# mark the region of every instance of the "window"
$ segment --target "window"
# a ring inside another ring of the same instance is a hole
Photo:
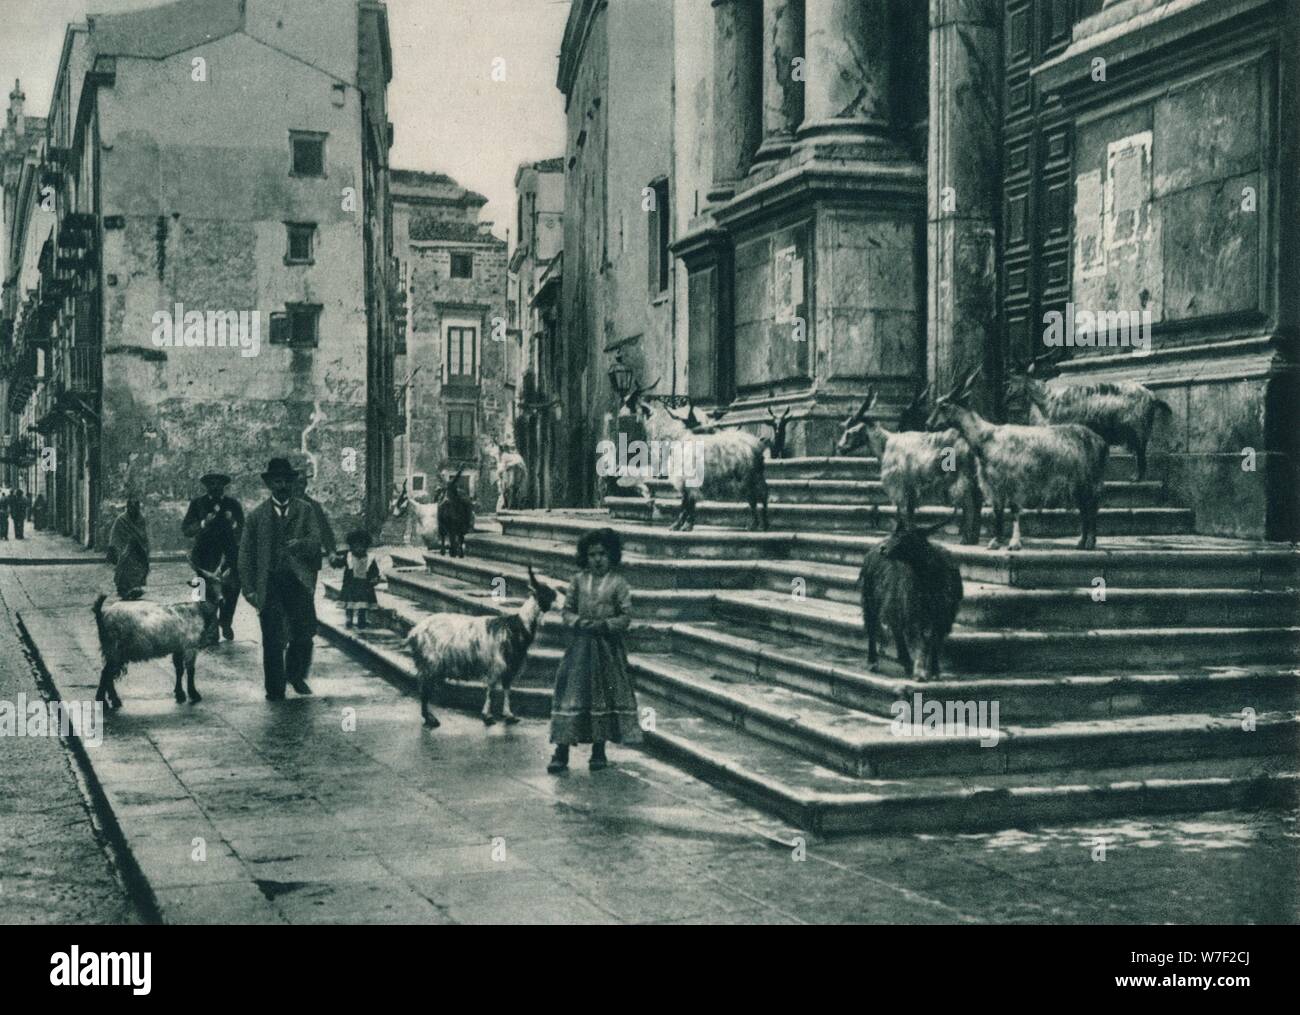
[[[667,290],[669,283],[670,256],[669,245],[670,241],[671,211],[669,204],[669,184],[666,178],[652,182],[649,186],[653,193],[653,202],[647,218],[648,225],[647,232],[649,244],[648,258],[649,292],[653,298]]]
[[[448,412],[447,423],[448,445],[448,457],[454,459],[472,459],[474,455],[474,434],[475,414],[473,410],[453,410]]]
[[[467,386],[477,384],[477,346],[478,330],[476,326],[450,325],[446,327],[446,345],[445,383],[449,385]]]
[[[287,264],[314,264],[314,239],[317,226],[313,223],[286,223],[287,237],[287,251],[285,260]]]
[[[322,134],[302,132],[291,132],[292,175],[310,177],[324,177],[324,148],[326,135]]]
[[[472,253],[451,253],[450,277],[454,279],[473,279],[474,259]]]
[[[271,315],[270,344],[289,345],[299,347],[314,347],[318,345],[318,325],[322,306],[317,304],[287,304],[285,312]]]

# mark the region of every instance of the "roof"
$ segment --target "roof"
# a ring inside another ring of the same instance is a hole
[[[565,161],[563,157],[554,157],[541,160],[520,163],[517,169],[514,182],[517,189],[524,173],[530,170],[540,174],[563,173]]]
[[[444,173],[394,169],[390,171],[390,189],[395,203],[422,204],[433,203],[480,207],[486,204],[488,200],[485,196],[462,186],[454,179]]]
[[[417,242],[426,241],[445,241],[504,244],[491,233],[489,223],[453,221],[442,220],[426,215],[417,215],[412,218],[409,233],[410,239]]]
[[[117,14],[88,15],[87,21],[97,54],[162,59],[240,31],[244,28],[245,0],[176,0],[161,6]]]

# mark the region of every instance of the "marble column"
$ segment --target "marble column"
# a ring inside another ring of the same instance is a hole
[[[760,141],[762,132],[760,55],[758,46],[761,13],[758,0],[713,0],[714,18],[714,62],[713,123],[714,149],[713,185],[707,196],[708,201],[715,204],[727,201],[734,195],[737,182],[744,177]]]
[[[763,0],[762,49],[762,99],[763,139],[754,160],[756,164],[781,158],[788,154],[803,117],[804,91],[804,0]],[[796,72],[796,58],[801,61]]]
[[[893,56],[888,23],[888,0],[807,0],[804,11],[806,70],[804,93],[804,117],[798,136],[818,144],[865,146],[886,141],[890,126],[889,90]]]
[[[930,0],[930,47],[927,282],[928,292],[927,376],[935,388],[948,384],[958,371],[984,364],[983,386],[991,383],[998,373],[998,304],[996,222],[1000,199],[1000,174],[993,169],[1000,164],[1001,126],[998,98],[1001,79],[1000,0]]]

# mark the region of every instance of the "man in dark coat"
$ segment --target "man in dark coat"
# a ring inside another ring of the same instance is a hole
[[[218,620],[221,633],[227,640],[234,640],[232,624],[238,601],[240,582],[238,570],[239,545],[244,525],[244,515],[240,503],[225,492],[231,481],[229,476],[215,472],[204,475],[200,481],[207,492],[191,501],[182,523],[183,536],[194,540],[189,560],[196,571],[219,572],[224,561],[229,571],[224,588],[224,597]]]
[[[38,492],[32,503],[32,519],[34,529],[40,531],[47,528],[47,515],[48,509],[46,500],[43,493]]]
[[[0,488],[0,539],[8,540],[9,522],[9,507],[8,492],[7,488]]]
[[[29,509],[29,501],[24,491],[19,487],[11,494],[9,504],[14,526],[15,538],[21,541],[24,537],[24,527]]]
[[[322,539],[315,512],[308,504],[292,496],[297,473],[285,458],[272,459],[262,476],[271,496],[249,514],[240,544],[239,570],[244,598],[259,612],[262,632],[265,688],[268,701],[283,701],[287,682],[298,694],[312,694],[306,680],[310,668],[316,623],[314,600],[317,575],[321,565]]]
[[[142,511],[142,505],[137,495],[131,492],[127,499],[125,511],[114,521],[110,531],[107,555],[109,562],[115,566],[114,580],[118,596],[124,599],[137,599],[141,597],[150,571],[150,543],[147,523]]]

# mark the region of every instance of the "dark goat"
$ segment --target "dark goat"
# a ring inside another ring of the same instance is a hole
[[[926,527],[903,526],[865,555],[859,578],[863,619],[868,639],[868,668],[876,667],[882,622],[894,637],[898,660],[909,677],[915,672],[910,645],[921,644],[921,680],[940,676],[940,654],[945,640],[952,629],[963,595],[962,577],[953,556],[946,549],[929,541],[928,534],[948,522]]]
[[[437,507],[438,536],[441,555],[447,555],[449,542],[451,557],[465,557],[464,538],[474,528],[474,513],[472,504],[461,491],[459,484],[463,472],[463,468],[456,473],[447,486]]]
[[[765,423],[773,428],[773,433],[767,442],[770,449],[770,457],[774,460],[784,459],[786,450],[786,435],[791,409],[787,407],[778,417],[770,406],[767,410],[769,418]]]

